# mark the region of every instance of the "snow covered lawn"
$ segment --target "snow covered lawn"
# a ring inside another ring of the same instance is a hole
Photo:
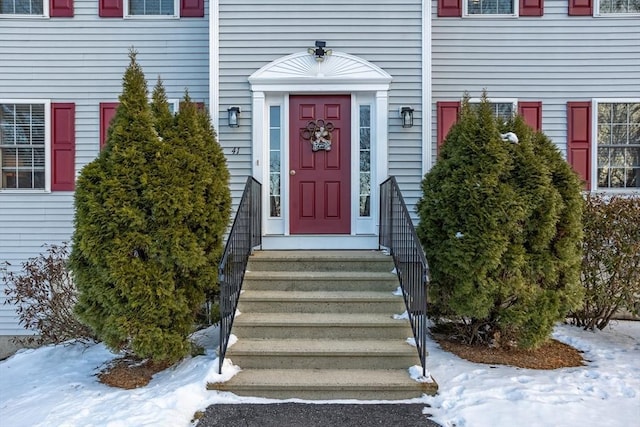
[[[446,427],[551,426],[555,427],[616,426],[636,426],[640,419],[640,322],[616,322],[604,331],[594,333],[562,324],[555,329],[554,337],[583,351],[588,364],[584,367],[542,371],[471,363],[443,351],[434,342],[429,345],[428,369],[440,385],[439,395],[410,401],[425,403],[425,413],[433,414],[433,419]],[[221,378],[217,373],[217,362],[214,358],[215,332],[212,328],[203,332],[201,337],[207,345],[208,355],[188,359],[173,368],[156,375],[148,386],[133,390],[113,389],[97,382],[96,375],[102,365],[114,357],[102,344],[85,347],[81,345],[51,346],[34,350],[24,350],[0,363],[0,422],[2,426],[83,426],[127,427],[132,426],[189,426],[194,413],[216,403],[269,403],[267,399],[243,398],[232,394],[205,390],[206,383],[231,377],[238,368],[227,363]]]

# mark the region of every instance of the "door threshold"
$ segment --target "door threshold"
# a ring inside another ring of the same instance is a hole
[[[267,250],[328,249],[379,249],[378,235],[291,235],[287,236],[279,235],[262,236],[262,249]]]

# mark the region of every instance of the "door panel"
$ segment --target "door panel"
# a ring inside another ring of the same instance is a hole
[[[291,95],[290,100],[290,204],[290,234],[349,234],[351,225],[350,186],[350,155],[351,101],[349,95],[313,95],[307,96]],[[330,140],[330,149],[320,148],[313,152],[313,141],[325,142]],[[324,122],[325,127],[320,129],[320,121]]]

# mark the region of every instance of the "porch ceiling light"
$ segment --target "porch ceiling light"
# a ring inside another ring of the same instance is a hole
[[[405,128],[409,128],[413,127],[413,117],[414,109],[410,107],[406,106],[404,106],[400,108],[400,115],[402,122],[402,127]]]
[[[228,126],[232,128],[238,128],[239,126],[239,115],[241,111],[240,107],[236,106],[233,106],[228,108]]]
[[[314,55],[317,62],[322,62],[325,58],[325,56],[331,55],[332,51],[331,49],[325,49],[326,45],[326,41],[315,41],[315,48],[309,48],[308,51],[309,54]]]

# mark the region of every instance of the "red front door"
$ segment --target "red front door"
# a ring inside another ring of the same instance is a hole
[[[351,221],[350,216],[350,157],[351,101],[349,95],[327,95],[295,96],[291,95],[290,103],[290,234],[349,234]]]

